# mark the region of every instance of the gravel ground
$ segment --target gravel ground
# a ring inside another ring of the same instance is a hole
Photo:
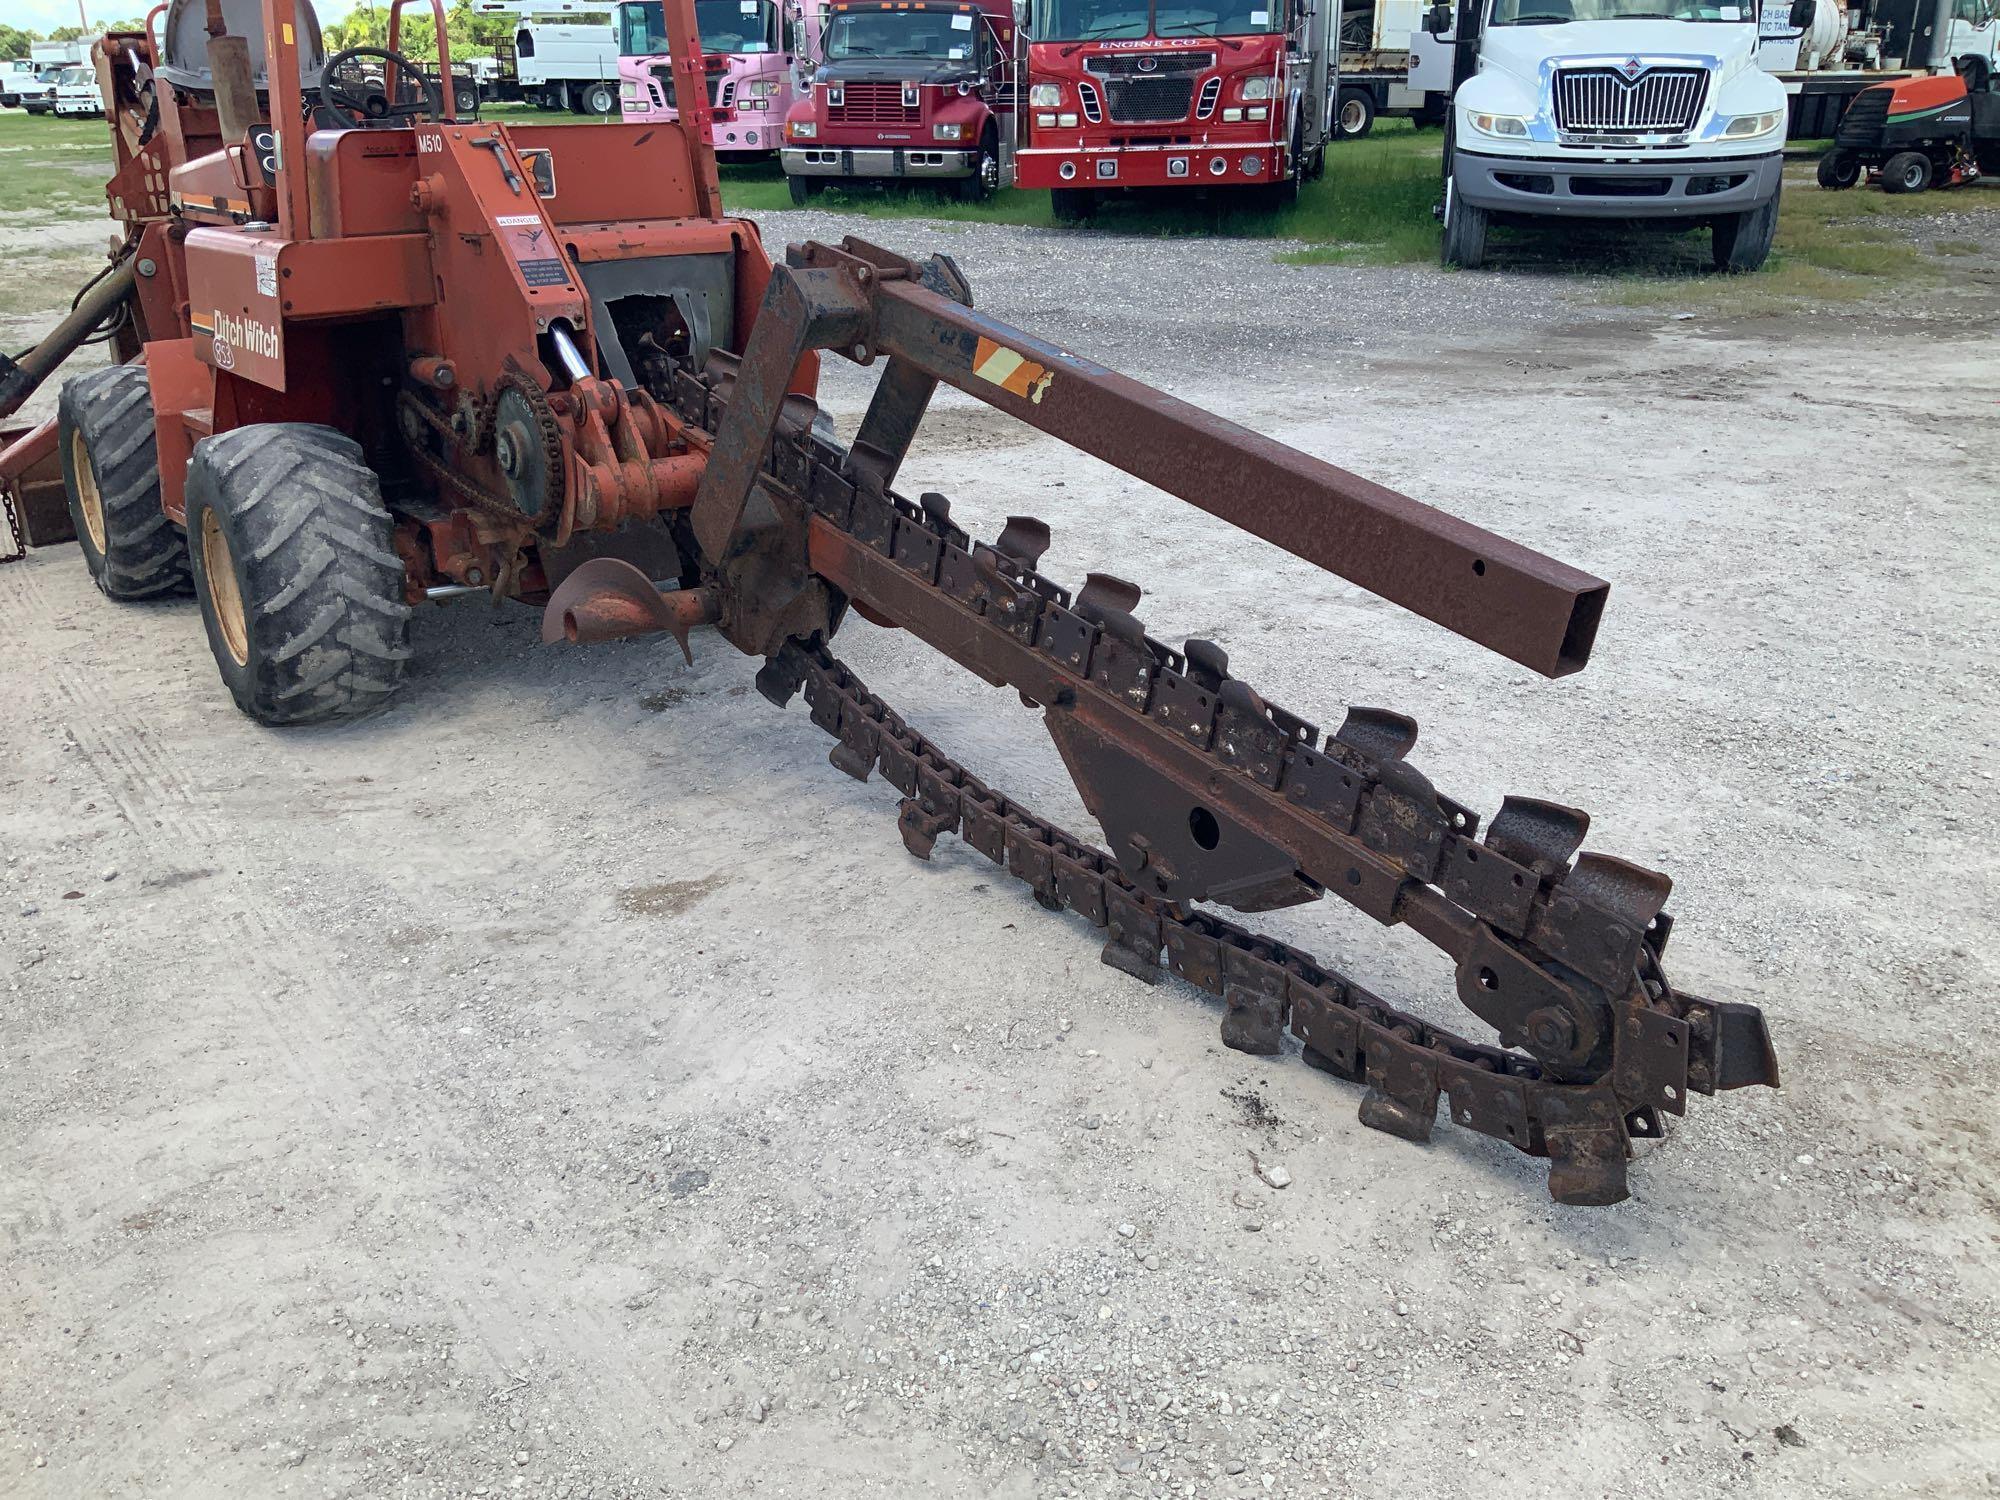
[[[750,692],[751,664],[701,636],[693,669],[651,644],[546,650],[531,613],[462,605],[421,615],[411,688],[380,718],[327,732],[261,732],[220,691],[191,605],[109,606],[65,548],[0,572],[0,1142],[0,1493],[11,1495],[531,1496],[1967,1496],[2000,1490],[1992,931],[1996,749],[1993,257],[1918,299],[1753,319],[1599,306],[1592,279],[1272,265],[1268,246],[770,215],[772,240],[845,232],[958,256],[986,310],[1608,577],[1614,596],[1590,672],[1548,684],[962,400],[940,398],[905,485],[946,490],[978,531],[1017,511],[1050,521],[1059,579],[1106,567],[1143,582],[1156,635],[1213,634],[1268,696],[1328,723],[1346,701],[1400,706],[1425,724],[1416,762],[1457,798],[1490,813],[1509,790],[1570,800],[1596,814],[1592,845],[1674,873],[1678,984],[1767,1008],[1787,1086],[1698,1102],[1609,1211],[1552,1206],[1538,1164],[1446,1127],[1423,1149],[1360,1128],[1356,1093],[1289,1059],[1256,1062],[1220,1048],[1214,1006],[1174,982],[1146,990],[1097,963],[1097,941],[949,842],[928,867],[902,853],[890,791],[833,773],[819,732]],[[839,645],[868,682],[979,772],[1074,827],[1084,816],[1031,717],[906,639],[855,622]],[[1268,920],[1391,996],[1448,1017],[1450,976],[1428,949],[1341,908]],[[828,402],[850,431],[867,391],[839,365]]]

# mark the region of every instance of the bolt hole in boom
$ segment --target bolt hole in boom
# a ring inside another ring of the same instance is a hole
[[[1498,989],[1498,977],[1494,970],[1488,967],[1482,967],[1479,971],[1477,977],[1480,987],[1490,991]]]
[[[1475,559],[1472,564],[1472,568],[1476,576],[1484,576],[1486,569],[1486,565],[1483,559]]]
[[[1219,822],[1211,811],[1201,806],[1195,806],[1190,811],[1188,820],[1191,835],[1198,846],[1205,850],[1214,850],[1219,844],[1221,833]]]

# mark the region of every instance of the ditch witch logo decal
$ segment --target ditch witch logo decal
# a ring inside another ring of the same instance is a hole
[[[212,342],[212,359],[215,367],[226,370],[234,367],[236,353],[240,352],[275,361],[281,359],[281,341],[278,329],[246,316],[236,316],[217,309],[207,321],[195,315],[190,320],[196,331],[210,334]]]

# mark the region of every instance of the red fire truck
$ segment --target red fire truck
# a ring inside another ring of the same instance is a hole
[[[1013,138],[1015,24],[1011,0],[836,0],[822,13],[821,54],[809,87],[787,115],[782,159],[794,202],[802,204],[830,181],[917,179],[956,181],[958,197],[977,202],[1001,187]]]
[[[1332,122],[1335,65],[1329,29],[1338,12],[1332,0],[1035,0],[1027,51],[1028,101],[1015,175],[1019,187],[1051,189],[1055,215],[1069,221],[1088,217],[1106,193],[1138,188],[1263,189],[1267,200],[1291,201],[1303,180],[1321,173]]]

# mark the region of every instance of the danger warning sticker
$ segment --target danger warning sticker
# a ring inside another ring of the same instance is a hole
[[[1018,397],[1039,405],[1053,380],[1053,372],[1013,350],[981,335],[978,339],[973,366],[975,376],[996,385]]]

